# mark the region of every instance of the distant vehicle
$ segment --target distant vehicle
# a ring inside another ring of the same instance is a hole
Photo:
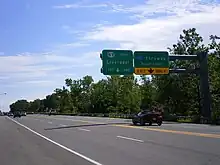
[[[26,114],[28,115],[29,114],[34,114],[34,112],[27,112]]]
[[[8,114],[7,112],[7,116],[13,116],[13,113],[9,112]]]
[[[56,114],[56,110],[50,110],[48,114],[50,116],[51,115],[55,115]]]
[[[19,117],[20,118],[21,117],[21,113],[19,112],[14,112],[13,118],[14,116],[14,118]]]
[[[139,124],[143,126],[144,125],[146,124],[144,123],[148,123],[151,127],[152,123],[156,123],[160,126],[162,125],[163,117],[162,119],[162,114],[159,112],[155,112],[147,110],[143,110],[145,111],[142,111],[135,115],[134,116],[132,120],[133,124],[136,125],[139,123]]]
[[[27,115],[26,112],[21,112],[21,116],[26,116]]]

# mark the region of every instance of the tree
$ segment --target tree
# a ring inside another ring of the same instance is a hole
[[[37,99],[31,102],[29,102],[29,104],[28,111],[31,112],[38,112],[42,109],[41,106],[41,100],[39,99]]]
[[[198,77],[194,75],[190,74],[174,74],[167,76],[153,76],[153,81],[157,89],[158,93],[157,100],[162,103],[169,107],[170,111],[174,113],[178,113],[186,115],[197,115],[200,113],[198,99]],[[203,44],[203,38],[197,33],[195,27],[187,30],[183,30],[183,34],[180,35],[179,40],[176,45],[174,43],[172,48],[168,48],[171,54],[180,54],[185,55],[192,54],[196,54],[203,51],[208,51],[208,47]],[[194,61],[180,61],[176,60],[178,61],[171,62],[170,66],[173,68],[184,68],[193,69],[198,67],[198,64]]]
[[[62,89],[58,89],[60,88],[55,89],[55,93],[57,97],[58,101],[58,111],[61,113],[65,112],[67,113],[72,112],[76,112],[76,110],[71,98],[70,92],[63,86],[63,88]]]
[[[53,94],[49,95],[48,94],[44,100],[44,107],[48,109],[57,109],[58,107],[59,101],[58,103],[58,98],[54,92]]]
[[[145,109],[146,108],[150,108],[153,102],[153,100],[156,98],[154,98],[156,94],[155,93],[155,88],[152,83],[152,82],[149,77],[144,76],[140,76],[141,78],[141,83],[140,87],[141,95],[141,108]]]
[[[220,38],[214,35],[211,35],[210,38],[211,42],[209,45],[210,49],[214,49],[214,52],[210,54],[209,59],[208,57],[209,67],[210,85],[211,92],[212,96],[212,103],[213,115],[213,119],[216,120],[218,118],[220,118],[220,73],[220,57],[219,59],[220,51],[220,42],[217,42],[218,38],[219,40]]]
[[[22,111],[26,112],[27,111],[29,106],[29,102],[26,100],[17,100],[16,102],[11,104],[10,107],[11,112]]]

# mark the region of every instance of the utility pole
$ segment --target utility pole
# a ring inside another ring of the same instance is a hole
[[[0,111],[3,110],[3,106],[2,99],[0,99]],[[4,93],[0,93],[0,96],[8,94],[5,92]]]

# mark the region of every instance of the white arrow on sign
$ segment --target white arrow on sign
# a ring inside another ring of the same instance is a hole
[[[117,72],[119,72],[120,71],[118,67],[116,71]]]

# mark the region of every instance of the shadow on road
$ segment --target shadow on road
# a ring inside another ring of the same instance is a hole
[[[103,123],[99,124],[89,124],[77,125],[63,126],[51,128],[46,128],[43,130],[49,130],[62,129],[71,128],[84,127],[88,127],[92,126],[90,127],[97,126],[112,125],[119,124],[124,125],[128,125],[128,123]]]

